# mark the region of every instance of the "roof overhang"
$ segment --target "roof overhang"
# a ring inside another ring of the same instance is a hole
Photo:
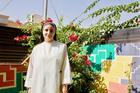
[[[7,24],[8,22],[8,20],[9,16],[4,15],[0,14],[0,24]]]
[[[135,27],[137,28],[129,28],[121,30],[115,31],[111,37],[111,39],[110,37],[108,43],[115,43],[128,42],[136,42],[140,41],[140,27]]]

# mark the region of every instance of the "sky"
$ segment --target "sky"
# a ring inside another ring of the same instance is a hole
[[[19,20],[24,23],[25,22],[26,22],[27,15],[32,14],[37,14],[43,16],[44,8],[44,0],[0,0],[0,13],[6,15],[10,16],[10,18],[9,19],[14,21]],[[47,16],[53,19],[53,20],[56,24],[58,21],[57,17],[63,17],[64,19],[64,23],[66,24],[70,23],[73,19],[81,14],[87,7],[89,5],[96,0],[48,0],[48,3]],[[92,11],[93,11],[97,9],[102,8],[106,6],[122,4],[125,4],[136,1],[140,1],[138,0],[101,0]],[[95,22],[97,21],[96,17],[95,19],[88,19],[87,21],[83,22],[83,26],[88,26],[90,23]],[[124,17],[121,19],[124,20],[129,19],[138,14],[138,13],[136,14],[129,15],[127,14],[123,14]],[[81,18],[82,20],[82,16],[83,17],[87,15],[82,15]]]

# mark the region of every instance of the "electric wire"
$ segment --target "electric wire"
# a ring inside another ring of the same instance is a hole
[[[8,0],[10,1],[7,1],[6,5],[0,9],[0,11],[4,11],[10,4],[13,0]]]

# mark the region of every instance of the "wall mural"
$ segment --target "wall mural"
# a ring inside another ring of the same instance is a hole
[[[84,51],[87,51],[85,52],[88,56],[89,54],[89,59],[92,63],[92,70],[96,72],[101,72],[102,65],[101,67],[102,63],[102,61],[107,60],[113,60],[114,58],[114,44],[105,44],[103,45],[91,45],[84,47],[83,48]]]
[[[136,42],[132,43],[127,43],[121,44],[121,47],[120,47],[122,51],[118,53],[118,55],[123,56],[128,56],[132,57],[131,62],[131,64],[129,64],[131,72],[131,78],[130,76],[131,80],[132,84],[133,84],[132,89],[132,93],[140,93],[140,42]]]
[[[24,90],[24,85],[23,87],[24,81],[24,75],[25,75],[24,73],[26,72],[26,68],[22,67],[24,66],[20,64],[12,64],[8,63],[10,64],[0,64],[0,93],[21,93],[18,91]]]
[[[113,44],[95,45],[97,46],[92,45],[84,47],[84,50],[87,51],[88,56],[89,54],[89,59],[92,63],[92,69],[94,72],[101,73],[105,80],[104,81],[108,88],[108,93],[128,93],[128,87],[131,83],[132,84],[131,89],[132,90],[131,93],[140,93],[140,56],[140,42],[136,42],[132,43],[121,43]]]

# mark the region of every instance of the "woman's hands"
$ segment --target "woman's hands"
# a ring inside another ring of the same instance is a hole
[[[68,93],[67,90],[67,86],[68,85],[64,84],[62,86],[62,93]]]
[[[31,88],[28,88],[28,92],[26,93],[31,93]]]

